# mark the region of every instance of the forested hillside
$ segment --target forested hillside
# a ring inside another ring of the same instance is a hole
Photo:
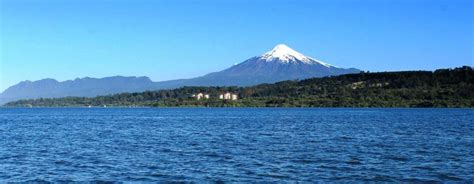
[[[51,99],[21,100],[6,104],[7,107],[54,107],[77,106],[83,107],[94,106],[174,106],[197,106],[220,107],[228,106],[235,107],[367,107],[474,107],[474,72],[472,67],[464,67],[453,69],[442,69],[434,71],[415,71],[367,73],[349,74],[331,77],[315,78],[298,81],[285,81],[273,84],[265,84],[249,87],[185,87],[169,90],[149,91],[138,93],[125,93],[92,98],[78,97],[71,97]],[[238,95],[239,99],[234,101],[230,100],[222,100],[217,97],[224,92],[230,92]],[[211,98],[198,100],[191,95],[199,93],[209,94]]]

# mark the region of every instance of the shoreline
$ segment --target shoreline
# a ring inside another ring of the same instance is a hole
[[[243,108],[247,109],[251,108],[256,109],[286,109],[284,108],[291,109],[474,109],[474,107],[259,107],[255,106],[239,107],[217,107],[195,106],[160,106],[156,107],[150,106],[145,106],[133,107],[121,106],[99,107],[95,107],[73,106],[51,106],[29,107],[6,107],[0,106],[0,109],[55,109],[53,108],[60,109],[117,109],[174,109],[179,109],[192,108],[201,109],[199,108],[206,109],[214,108],[217,109],[236,109]]]

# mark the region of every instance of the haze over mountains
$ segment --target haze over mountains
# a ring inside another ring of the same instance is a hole
[[[360,72],[360,70],[353,68],[348,69],[336,67],[327,63],[306,56],[294,50],[283,44],[279,44],[269,51],[260,56],[253,57],[241,63],[224,70],[212,73],[199,77],[188,79],[182,79],[158,82],[153,82],[147,77],[124,77],[120,76],[101,78],[99,79],[86,77],[60,82],[53,79],[46,79],[35,81],[24,81],[10,87],[0,94],[0,104],[20,99],[43,98],[47,98],[73,96],[91,97],[99,95],[103,95],[126,92],[142,92],[140,91],[174,88],[185,86],[247,86],[265,83],[272,83],[285,80],[303,79],[315,77],[320,77]]]

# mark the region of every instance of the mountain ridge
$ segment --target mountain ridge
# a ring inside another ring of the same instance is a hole
[[[361,72],[355,68],[340,68],[324,62],[304,55],[283,44],[278,44],[273,49],[258,56],[252,57],[240,63],[223,70],[209,73],[205,75],[187,79],[182,79],[154,82],[149,78],[145,76],[138,77],[132,76],[128,77],[120,76],[115,76],[100,78],[83,77],[61,82],[51,78],[42,79],[37,81],[23,81],[8,88],[0,94],[0,104],[19,99],[64,97],[69,96],[78,96],[89,97],[127,92],[137,92],[149,90],[170,89],[186,86],[249,86],[264,83],[272,83],[285,80],[305,79],[315,77],[321,77]]]

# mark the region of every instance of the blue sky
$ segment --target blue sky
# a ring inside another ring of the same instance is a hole
[[[0,91],[23,80],[37,80],[45,78],[54,78],[61,81],[81,77],[102,77],[118,75],[129,76],[148,76],[155,81],[193,77],[220,70],[271,49],[278,43],[284,43],[304,54],[337,66],[350,67],[373,71],[418,70],[428,70],[474,64],[474,1],[470,0],[296,0],[186,0],[0,0],[1,11],[0,24]]]

